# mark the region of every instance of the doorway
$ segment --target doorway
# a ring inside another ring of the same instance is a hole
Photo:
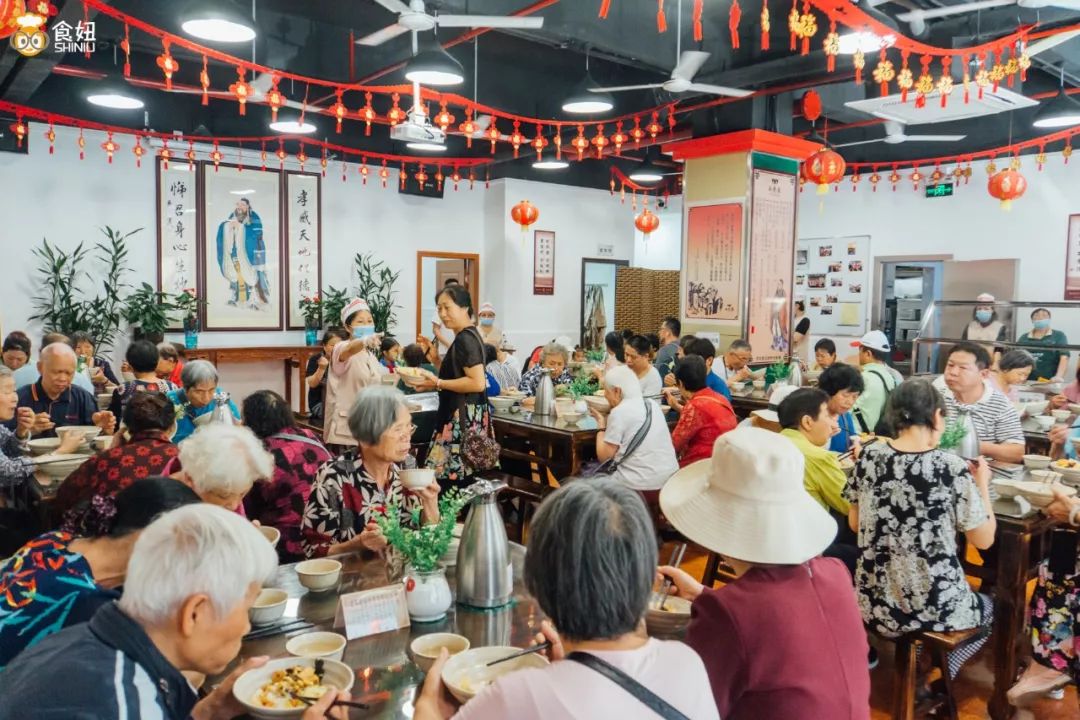
[[[922,261],[883,262],[881,268],[881,281],[878,301],[880,310],[880,328],[888,338],[893,351],[892,358],[897,367],[904,370],[910,363],[914,339],[919,336],[927,310],[933,301],[942,299],[944,261]],[[932,322],[935,327],[926,329],[929,336],[939,336],[936,326],[940,324],[940,316],[936,316]]]
[[[613,260],[589,258],[583,258],[580,313],[580,346],[587,350],[604,350],[604,335],[615,327],[616,287],[617,268],[628,266],[629,262],[625,260]]]
[[[437,292],[450,281],[455,281],[463,285],[469,291],[475,309],[479,307],[479,254],[471,254],[430,251],[417,251],[417,275],[416,326],[417,335],[430,335],[432,323],[437,317],[435,297]]]

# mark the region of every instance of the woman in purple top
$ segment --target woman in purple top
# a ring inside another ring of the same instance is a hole
[[[281,562],[291,562],[304,559],[300,528],[305,506],[311,491],[311,485],[321,465],[333,458],[316,434],[297,426],[289,405],[281,396],[271,390],[261,390],[247,397],[243,403],[242,413],[244,423],[262,440],[265,447],[274,456],[275,468],[273,477],[267,481],[256,482],[243,501],[247,517],[281,531],[281,538],[277,550]]]
[[[693,603],[686,641],[703,659],[720,716],[726,720],[769,718],[827,718],[831,720],[870,720],[868,645],[850,574],[838,559],[819,557],[836,536],[836,523],[803,487],[804,457],[788,439],[760,428],[737,428],[718,438],[711,460],[688,465],[667,481],[659,496],[663,513],[683,536],[721,555],[739,578],[719,590],[705,587],[681,570],[662,566],[659,572],[673,579],[677,594]]]

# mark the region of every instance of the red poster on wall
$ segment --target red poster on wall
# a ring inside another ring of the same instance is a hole
[[[554,295],[554,255],[555,233],[550,231],[535,230],[534,235],[534,272],[533,295]]]
[[[688,211],[686,253],[683,264],[681,295],[685,318],[698,320],[737,320],[740,314],[742,282],[743,208],[741,202],[691,206]]]

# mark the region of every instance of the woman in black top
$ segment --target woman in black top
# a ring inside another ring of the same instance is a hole
[[[809,359],[809,355],[808,351],[809,345],[808,338],[810,327],[810,322],[809,318],[805,316],[805,304],[803,300],[799,300],[794,303],[796,325],[793,332],[792,341],[792,356],[800,360],[804,366],[808,365]]]
[[[343,328],[337,327],[327,329],[322,338],[323,353],[308,358],[305,376],[308,387],[308,406],[311,419],[322,419],[326,382],[326,376],[333,347],[340,341],[350,339],[350,334]]]
[[[483,342],[474,325],[474,310],[469,292],[462,285],[451,285],[442,289],[436,297],[437,309],[442,324],[455,333],[455,338],[443,359],[438,376],[424,370],[422,379],[408,383],[421,392],[435,390],[439,391],[439,404],[434,435],[431,442],[426,464],[435,470],[437,479],[443,484],[461,484],[478,471],[497,465],[497,457],[471,457],[480,467],[468,464],[463,448],[468,437],[471,446],[491,450],[494,435],[487,400]]]

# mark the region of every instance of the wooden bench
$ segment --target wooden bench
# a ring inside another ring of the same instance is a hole
[[[917,664],[918,648],[922,647],[930,653],[930,662],[941,671],[945,695],[945,717],[954,720],[958,720],[958,711],[948,667],[948,654],[980,633],[982,628],[952,632],[934,632],[926,631],[907,634],[895,639],[896,651],[893,696],[893,720],[913,720],[915,716],[917,681]]]

